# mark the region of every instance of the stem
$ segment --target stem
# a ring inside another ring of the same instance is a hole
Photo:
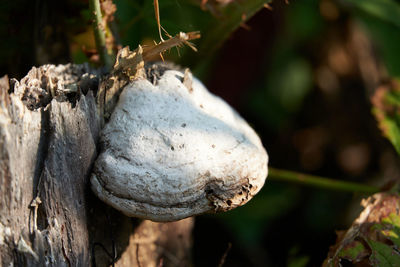
[[[149,60],[153,57],[171,48],[182,46],[180,45],[185,44],[187,45],[195,51],[197,51],[197,49],[188,41],[200,38],[200,33],[195,31],[196,32],[190,32],[186,33],[182,32],[178,33],[175,37],[171,37],[171,38],[156,45],[149,47],[145,48],[143,52],[143,58],[145,61]]]
[[[92,15],[93,23],[93,28],[95,36],[95,39],[97,50],[100,56],[100,59],[102,63],[107,69],[111,69],[112,65],[112,60],[107,50],[106,44],[105,29],[105,25],[103,25],[102,20],[102,15],[99,0],[89,0],[89,8]]]
[[[269,179],[277,181],[283,181],[322,188],[333,190],[350,192],[357,193],[372,194],[381,190],[377,187],[351,182],[336,180],[319,176],[310,175],[301,173],[284,170],[277,169],[273,168],[269,168]]]

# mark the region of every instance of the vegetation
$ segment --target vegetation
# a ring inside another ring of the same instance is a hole
[[[193,41],[198,53],[187,46],[165,52],[163,58],[191,69],[207,86],[211,91],[227,100],[249,121],[259,134],[270,157],[270,176],[260,194],[245,206],[222,215],[206,215],[196,218],[193,261],[196,266],[215,266],[223,260],[223,266],[319,266],[324,262],[325,266],[336,266],[339,262],[380,266],[400,266],[399,221],[399,192],[397,187],[400,177],[399,159],[400,147],[400,19],[400,3],[395,0],[307,0],[290,2],[257,0],[159,0],[160,24],[172,36],[181,31],[186,32],[201,31],[201,39]],[[21,78],[31,66],[47,63],[88,62],[97,66],[109,66],[119,47],[129,45],[133,50],[140,44],[144,46],[161,41],[152,0],[126,0],[102,1],[102,17],[97,17],[96,25],[102,29],[102,37],[91,25],[92,15],[87,1],[68,0],[59,7],[51,3],[27,3],[24,11],[19,10],[22,1],[0,3],[1,33],[4,41],[0,44],[0,73]],[[381,191],[364,203],[364,208],[376,212],[362,218],[360,200]],[[337,238],[335,231],[350,228]],[[95,6],[98,1],[88,0]]]

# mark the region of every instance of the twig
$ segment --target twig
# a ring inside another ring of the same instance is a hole
[[[141,267],[141,265],[139,257],[139,244],[137,244],[136,247],[136,258],[138,267]]]
[[[229,242],[228,245],[228,246],[220,260],[218,267],[222,267],[225,264],[226,258],[228,254],[231,249],[232,245],[233,244]]]
[[[310,175],[301,173],[284,170],[277,169],[273,168],[269,168],[269,180],[283,181],[295,183],[322,188],[333,190],[350,192],[357,193],[372,194],[381,190],[377,187],[351,182],[336,180],[319,176]]]
[[[106,44],[105,29],[105,25],[103,25],[102,19],[102,15],[99,0],[89,0],[89,9],[91,13],[93,21],[93,28],[95,36],[95,39],[97,50],[100,56],[100,59],[102,63],[107,69],[111,69],[113,63],[110,55],[107,50]]]
[[[158,0],[154,0],[153,2],[154,6],[155,16],[158,28],[159,34],[159,36],[162,42],[164,42],[164,39],[162,38],[161,29],[162,25],[161,27],[160,19],[159,6]]]
[[[163,265],[164,258],[162,256],[159,261],[158,267],[162,267]]]
[[[176,36],[158,44],[150,47],[144,47],[143,50],[143,59],[146,61],[157,55],[169,49],[174,47],[178,47],[184,44],[188,45],[191,48],[195,51],[197,51],[197,50],[189,41],[191,40],[200,38],[200,33],[198,32],[189,32],[187,33],[181,32],[176,35]]]

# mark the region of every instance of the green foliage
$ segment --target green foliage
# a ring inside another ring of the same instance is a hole
[[[400,84],[394,80],[390,85],[383,86],[376,91],[374,97],[372,98],[373,108],[373,112],[378,122],[379,127],[384,135],[384,136],[388,138],[395,148],[400,155]]]
[[[83,51],[79,49],[80,50],[78,50],[74,53],[72,53],[72,58],[73,62],[75,62],[77,64],[82,64],[88,61],[88,60],[87,56],[83,53]]]
[[[358,241],[355,241],[349,245],[344,247],[338,254],[338,257],[354,262],[356,262],[363,258],[368,251],[368,250],[364,245],[363,243]]]
[[[381,224],[377,224],[373,227],[377,230],[384,236],[392,241],[396,249],[399,250],[400,248],[400,217],[398,214],[394,213],[390,213],[388,217],[383,218]]]
[[[268,75],[269,79],[266,79],[260,86],[262,86],[263,90],[257,90],[252,98],[252,103],[251,108],[254,109],[256,114],[260,114],[273,128],[278,128],[286,122],[289,116],[298,111],[302,104],[304,98],[311,88],[312,75],[309,63],[301,57],[291,56],[293,57],[281,58],[277,58],[275,67]]]
[[[268,65],[265,72],[264,79],[256,83],[254,87],[257,88],[251,98],[251,104],[250,106],[254,113],[263,118],[272,129],[279,129],[284,126],[287,122],[302,106],[303,101],[311,89],[312,85],[313,76],[311,64],[304,54],[302,50],[303,45],[310,42],[320,33],[323,28],[323,22],[318,10],[318,2],[311,0],[300,2],[292,2],[288,8],[288,13],[285,19],[285,25],[281,30],[271,53],[272,57],[268,59]]]
[[[306,255],[302,255],[299,250],[301,249],[297,246],[295,246],[290,249],[288,257],[286,266],[289,267],[304,267],[309,265],[310,257]]]
[[[237,28],[244,22],[243,18],[249,19],[252,16],[268,1],[265,0],[237,1],[224,7],[216,8],[214,16],[211,11],[202,10],[200,6],[201,1],[183,0],[164,0],[159,2],[161,24],[170,35],[174,35],[181,31],[187,32],[194,31],[200,31],[202,36],[201,39],[195,42],[199,52],[195,54],[191,52],[189,59],[185,58],[188,48],[181,48],[179,52],[180,57],[173,55],[165,55],[177,63],[184,61],[186,65],[194,66],[197,62],[204,64],[214,53],[230,35]],[[117,7],[116,17],[121,30],[121,40],[124,45],[129,45],[133,48],[140,44],[152,43],[154,41],[159,41],[156,19],[155,20],[153,1],[139,1],[122,0],[116,1]]]
[[[382,218],[381,222],[374,224],[371,228],[371,235],[366,240],[372,252],[371,251],[370,261],[373,266],[384,266],[382,267],[391,266],[400,266],[400,224],[400,217],[398,213],[392,212],[387,216]],[[377,232],[382,235],[383,239],[378,239],[374,240],[372,233]]]
[[[374,202],[369,199],[364,211],[347,232],[339,237],[339,241],[330,252],[331,257],[326,260],[324,266],[337,266],[344,259],[354,264],[362,262],[364,267],[368,262],[368,266],[380,266],[387,267],[400,266],[400,225],[399,202],[399,197],[398,193],[379,193]]]
[[[208,25],[204,30],[204,37],[203,37],[199,47],[203,56],[205,52],[207,53],[211,53],[221,46],[221,45],[230,35],[237,28],[248,19],[250,18],[267,3],[272,1],[260,0],[247,0],[245,1],[238,1],[234,2],[221,10],[221,15],[217,17],[213,17]]]
[[[299,196],[299,192],[297,189],[285,186],[275,185],[271,185],[261,192],[250,202],[244,206],[233,210],[229,212],[217,215],[222,222],[234,233],[239,241],[247,245],[254,245],[261,242],[262,234],[268,227],[269,223],[273,222],[273,219],[278,217],[288,212],[294,205]]]
[[[393,77],[400,77],[400,62],[398,59],[400,56],[400,50],[398,46],[400,42],[400,4],[398,1],[390,0],[366,0],[362,1],[354,0],[342,0],[343,3],[351,8],[352,12],[364,25],[371,36],[371,39],[377,46],[390,75]]]
[[[367,240],[368,244],[372,250],[372,252],[370,258],[370,262],[372,266],[391,267],[400,266],[400,253],[393,249],[393,247],[385,244],[384,243],[372,240]]]
[[[309,257],[307,256],[299,256],[301,257],[297,257],[290,260],[289,261],[287,265],[289,267],[306,267],[309,262]]]
[[[400,5],[396,1],[392,0],[366,0],[362,1],[354,0],[342,0],[343,2],[352,6],[358,9],[363,12],[382,20],[392,24],[399,28],[400,28],[400,22],[398,18],[400,17]]]

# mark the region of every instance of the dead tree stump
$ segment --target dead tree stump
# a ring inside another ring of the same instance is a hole
[[[157,223],[130,218],[105,205],[92,194],[89,183],[91,168],[98,152],[97,144],[101,127],[101,120],[95,96],[102,78],[101,73],[84,65],[47,65],[32,69],[22,81],[10,80],[4,76],[0,81],[0,266],[108,266],[114,262],[116,266],[190,266],[191,231],[193,226],[193,219],[188,219],[170,223]]]

